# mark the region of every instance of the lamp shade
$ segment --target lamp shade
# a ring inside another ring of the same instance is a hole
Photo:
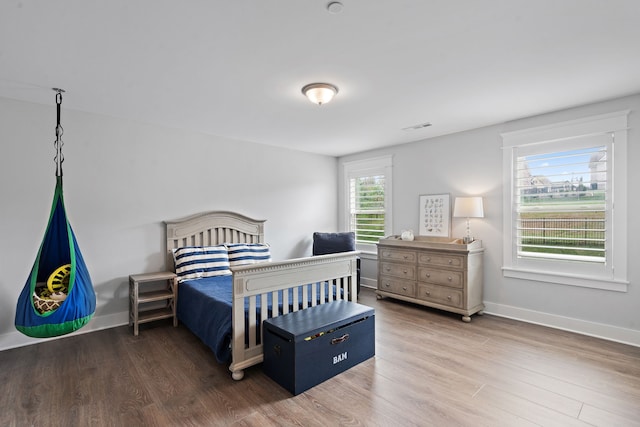
[[[453,217],[476,218],[484,218],[483,204],[482,197],[458,197],[455,199],[454,206]]]
[[[325,83],[315,83],[304,86],[302,89],[302,93],[312,102],[316,104],[321,105],[330,102],[333,98],[338,92],[338,88],[333,85]]]

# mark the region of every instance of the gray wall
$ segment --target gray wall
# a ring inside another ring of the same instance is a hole
[[[284,259],[311,254],[311,232],[318,230],[334,231],[337,227],[337,162],[335,158],[214,137],[63,109],[62,124],[64,128],[64,190],[67,212],[91,275],[97,295],[97,307],[94,320],[79,333],[127,323],[128,319],[128,275],[164,269],[164,231],[162,221],[178,218],[206,210],[231,210],[259,219],[266,219],[266,241],[271,244],[273,259]],[[13,325],[17,298],[27,279],[45,230],[51,206],[55,184],[54,147],[55,105],[45,106],[0,98],[1,159],[0,176],[0,235],[3,243],[0,255],[0,349],[38,341],[18,334]]]
[[[639,235],[640,228],[633,212],[640,210],[640,201],[637,196],[640,179],[640,133],[640,95],[637,95],[488,127],[340,158],[339,173],[343,162],[383,155],[393,155],[393,230],[395,235],[406,229],[418,230],[418,200],[420,194],[450,193],[452,197],[468,195],[480,195],[484,196],[485,219],[472,219],[471,229],[474,235],[482,241],[485,248],[484,298],[488,312],[640,345],[640,291],[639,287],[640,275],[637,260],[640,256],[640,247],[631,237],[627,250],[629,261],[629,291],[624,293],[504,278],[501,271],[502,257],[502,220],[503,184],[501,140],[500,133],[559,122],[593,115],[630,109],[628,141],[629,236]],[[452,236],[461,237],[465,232],[465,219],[453,218],[452,223]],[[369,279],[376,277],[375,261],[364,261],[362,274]],[[339,205],[342,210],[342,191],[339,185]],[[345,227],[340,215],[339,226]]]
[[[310,254],[312,231],[345,229],[341,221],[342,193],[338,180],[344,161],[389,154],[394,155],[394,233],[410,228],[418,230],[418,198],[419,194],[484,195],[486,218],[473,220],[472,231],[485,245],[485,303],[489,312],[640,345],[640,302],[638,257],[640,248],[629,238],[629,292],[622,293],[502,278],[502,158],[500,133],[631,108],[629,119],[629,236],[639,235],[640,229],[632,213],[640,208],[636,187],[640,181],[640,145],[639,126],[640,96],[633,96],[470,131],[337,159],[248,143],[63,109],[65,198],[67,210],[99,297],[95,319],[79,333],[127,323],[129,274],[163,269],[163,221],[207,210],[231,210],[267,220],[266,239],[272,246],[275,260]],[[1,159],[0,178],[0,234],[4,243],[0,251],[0,349],[39,341],[17,333],[13,327],[15,302],[27,278],[46,227],[55,184],[53,156],[55,105],[43,106],[0,98]],[[455,237],[464,235],[464,220],[453,219],[452,233]],[[364,276],[375,279],[375,262],[364,259]]]

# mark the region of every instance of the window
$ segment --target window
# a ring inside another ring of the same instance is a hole
[[[355,232],[357,249],[374,253],[379,239],[391,234],[391,156],[366,160],[349,162],[344,163],[345,198],[346,214],[345,223],[350,231]]]
[[[626,140],[627,112],[621,112],[531,129],[503,134],[505,184],[504,219],[504,276],[621,291],[626,291]]]

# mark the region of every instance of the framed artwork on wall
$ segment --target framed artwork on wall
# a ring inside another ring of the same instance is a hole
[[[424,195],[420,195],[419,203],[420,209],[419,217],[420,221],[419,226],[419,234],[424,236],[445,237],[450,237],[450,195],[446,193],[444,194]]]

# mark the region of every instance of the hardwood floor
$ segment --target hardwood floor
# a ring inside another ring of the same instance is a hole
[[[376,356],[361,364],[295,397],[264,375],[259,365],[248,369],[242,382],[233,381],[226,367],[215,362],[213,354],[183,326],[174,329],[167,320],[141,326],[140,336],[134,337],[129,327],[120,327],[0,352],[0,426],[183,426],[281,426],[340,426],[640,426],[640,348],[638,348],[487,315],[473,317],[471,324],[463,323],[459,316],[388,299],[378,301],[371,290],[363,289],[359,301],[376,309]]]

